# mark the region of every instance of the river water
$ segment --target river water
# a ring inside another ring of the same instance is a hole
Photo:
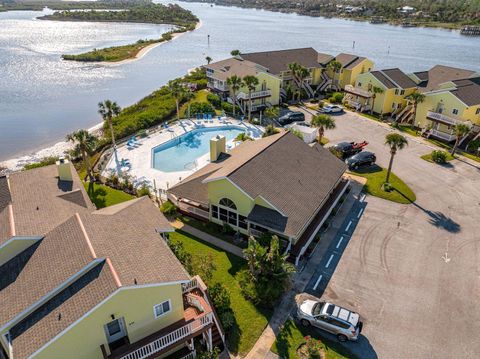
[[[228,57],[231,50],[238,49],[244,52],[312,46],[319,51],[328,53],[351,52],[372,58],[378,68],[399,67],[406,71],[424,70],[438,63],[480,71],[480,38],[465,37],[454,31],[438,29],[406,28],[335,19],[315,18],[250,9],[213,6],[206,4],[180,2],[181,6],[188,8],[202,20],[203,25],[200,29],[154,48],[143,59],[120,65],[100,65],[62,61],[60,55],[64,53],[77,53],[96,48],[132,43],[141,38],[155,38],[171,27],[164,25],[105,23],[63,22],[34,20],[43,12],[0,12],[0,161],[41,148],[59,141],[68,133],[76,129],[90,127],[100,121],[97,111],[97,102],[108,98],[116,101],[123,107],[132,104],[173,78],[183,75],[188,70],[204,63],[207,55],[216,60]],[[163,3],[175,2],[159,0]]]

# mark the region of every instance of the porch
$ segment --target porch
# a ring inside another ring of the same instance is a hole
[[[365,90],[361,88],[355,87],[351,85],[345,85],[345,95],[343,101],[343,103],[361,112],[367,111],[371,109],[371,98],[374,96],[370,92]]]
[[[427,120],[432,121],[432,128],[424,133],[426,137],[433,137],[447,142],[451,142],[456,140],[455,130],[454,128],[457,123],[462,123],[462,121],[455,118],[438,112],[432,111],[427,111]]]
[[[178,355],[175,357],[186,358],[195,358],[195,353],[193,343],[194,338],[202,335],[208,350],[212,350],[214,346],[220,345],[224,343],[224,335],[218,319],[214,310],[210,304],[207,293],[207,288],[200,278],[196,276],[188,283],[182,285],[184,305],[184,317],[180,320],[134,343],[127,343],[115,349],[108,355],[105,346],[101,345],[102,354],[105,359],[153,359],[172,351],[176,348],[185,351],[184,355],[176,352],[168,356]],[[214,337],[218,339],[220,343],[214,341]]]

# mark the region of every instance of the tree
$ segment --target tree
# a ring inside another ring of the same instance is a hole
[[[243,83],[242,79],[236,75],[234,75],[228,78],[227,79],[227,85],[229,86],[232,97],[233,105],[233,115],[235,118],[237,98],[237,93],[244,84]]]
[[[299,91],[300,89],[298,101],[302,100],[301,99],[301,90],[303,89],[305,77],[306,79],[309,75],[310,74],[308,69],[302,66],[300,66],[297,71],[297,78],[300,86]]]
[[[213,274],[216,269],[216,265],[212,254],[210,253],[204,255],[197,255],[193,257],[192,267],[195,274],[200,276],[207,284],[210,283],[213,277]]]
[[[108,124],[110,130],[112,143],[114,150],[116,150],[116,146],[113,125],[113,118],[117,116],[121,112],[121,108],[116,103],[109,100],[105,100],[105,101],[98,104],[99,109],[98,112],[102,117],[104,121]]]
[[[274,106],[267,108],[264,113],[266,118],[270,120],[272,120],[278,118],[280,114],[278,107],[272,107]]]
[[[413,103],[413,114],[414,114],[413,118],[415,119],[416,117],[418,104],[424,102],[426,97],[425,94],[421,93],[417,91],[414,91],[413,93],[408,96],[407,95],[407,99]]]
[[[330,116],[325,114],[321,114],[313,117],[311,122],[311,126],[314,127],[318,128],[318,143],[321,144],[322,140],[325,130],[335,129],[334,128],[336,127],[335,120]]]
[[[336,75],[341,68],[342,68],[342,64],[338,61],[337,60],[333,60],[326,66],[333,71],[332,85],[335,81]],[[338,85],[337,88],[339,87]]]
[[[398,150],[401,150],[408,145],[408,143],[407,139],[403,136],[397,133],[389,133],[388,135],[387,133],[385,140],[385,144],[389,146],[390,148],[390,153],[391,155],[387,172],[386,179],[385,183],[389,183],[390,176],[393,164],[393,160]]]
[[[457,123],[454,128],[454,130],[456,137],[455,143],[453,147],[451,153],[453,157],[462,138],[468,134],[471,128],[467,125],[462,123]]]
[[[302,87],[303,87],[303,82],[306,77],[308,77],[309,73],[308,69],[307,69],[301,65],[296,62],[294,62],[287,65],[292,74],[293,79],[294,78],[296,86],[298,90],[296,93],[298,94],[298,100],[300,100]]]
[[[266,306],[272,306],[275,302],[284,292],[290,284],[291,275],[295,272],[294,266],[287,262],[287,255],[283,255],[280,251],[280,245],[279,238],[274,235],[271,239],[269,246],[263,246],[254,238],[250,236],[248,247],[244,251],[244,256],[247,262],[248,269],[241,274],[240,285],[245,296],[254,302]]]
[[[232,50],[230,54],[233,56],[237,56],[241,54],[240,50],[236,49],[237,50]]]
[[[370,112],[372,114],[373,114],[374,108],[375,100],[378,94],[380,94],[384,93],[384,91],[381,87],[375,86],[374,85],[371,89],[372,97],[372,106]]]
[[[207,64],[210,64],[213,60],[210,56],[206,56],[205,60],[207,61]]]
[[[262,137],[266,137],[279,133],[279,130],[272,124],[266,125],[264,133],[263,132]]]
[[[252,100],[251,95],[252,97],[252,93],[256,88],[257,85],[258,87],[259,82],[258,78],[252,75],[248,75],[243,78],[243,81],[248,90],[249,109],[248,110],[248,119],[249,123],[251,120],[252,104]]]
[[[168,82],[168,89],[170,93],[174,99],[176,104],[176,108],[177,120],[179,120],[180,116],[179,106],[180,102],[184,97],[186,93],[186,91],[184,87],[180,82],[178,79],[176,80],[172,80]]]
[[[94,152],[97,142],[97,138],[89,132],[87,130],[81,129],[70,134],[66,136],[67,141],[72,141],[75,145],[74,152],[80,154],[82,158],[88,177],[92,183],[94,179],[92,172],[90,164],[90,155]]]

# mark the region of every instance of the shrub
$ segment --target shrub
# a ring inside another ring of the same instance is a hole
[[[137,191],[137,196],[139,197],[146,196],[150,196],[151,192],[149,187],[145,184],[143,184]]]
[[[225,331],[229,332],[235,325],[236,321],[236,319],[234,314],[232,310],[224,312],[220,314],[219,313],[220,320]]]
[[[232,235],[237,232],[229,225],[230,224],[224,223],[222,229],[223,233]]]
[[[170,201],[166,201],[161,205],[160,210],[163,214],[168,215],[172,215],[176,214],[177,210],[177,207]]]
[[[209,294],[216,309],[220,313],[222,313],[231,310],[231,305],[230,294],[227,288],[221,283],[218,282],[209,287]]]
[[[233,114],[233,105],[227,102],[222,102],[221,107],[221,109],[225,111],[226,113]],[[236,114],[238,115],[240,112],[240,110],[238,106],[236,106]]]
[[[197,359],[215,359],[219,358],[220,350],[216,347],[211,351],[202,351],[197,354]]]
[[[170,248],[174,254],[183,266],[184,266],[188,273],[193,274],[192,258],[191,254],[186,251],[182,242],[178,241],[176,241],[168,240],[168,244]]]
[[[384,184],[383,182],[382,188],[385,192],[389,192],[393,191],[393,186],[389,183],[385,182]]]
[[[432,160],[436,163],[440,164],[444,164],[447,162],[447,158],[448,154],[444,151],[438,150],[434,150],[431,154]]]
[[[190,113],[192,114],[196,114],[211,113],[211,114],[215,113],[215,110],[211,104],[207,102],[195,102],[191,104],[190,109]]]
[[[216,269],[216,265],[213,258],[213,255],[210,253],[206,255],[197,255],[193,257],[192,265],[193,271],[196,275],[199,275],[207,284],[212,281],[213,273]]]
[[[219,96],[215,94],[209,93],[207,96],[207,101],[211,104],[217,109],[221,108],[222,102]]]
[[[38,162],[33,163],[25,165],[23,169],[26,170],[42,167],[54,164],[58,161],[59,157],[50,156],[52,157],[47,157],[43,158]]]
[[[467,148],[469,152],[475,153],[479,150],[480,146],[480,138],[475,140],[474,140],[469,143]]]
[[[330,102],[335,103],[341,103],[343,100],[344,95],[343,94],[339,92],[336,92],[332,94],[332,95],[329,99]]]

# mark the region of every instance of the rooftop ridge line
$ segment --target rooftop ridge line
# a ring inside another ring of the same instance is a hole
[[[11,237],[15,237],[16,233],[15,227],[15,223],[13,211],[13,206],[11,202],[8,206],[8,210],[10,227],[10,235]]]
[[[78,223],[81,229],[83,235],[87,243],[87,245],[91,254],[93,258],[93,259],[97,259],[97,256],[94,249],[92,244],[87,233],[83,223],[78,213],[75,213],[75,216]]]
[[[106,260],[106,262],[109,267],[110,271],[111,271],[115,281],[115,285],[116,284],[118,288],[122,287],[122,284],[119,278],[118,274],[115,269],[112,262],[111,261],[109,257],[107,257]]]

